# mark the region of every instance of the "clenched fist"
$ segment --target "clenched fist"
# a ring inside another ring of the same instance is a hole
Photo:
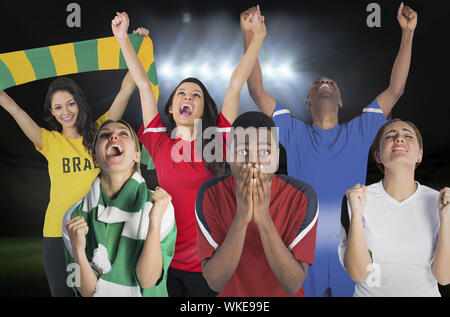
[[[113,33],[116,38],[123,38],[129,36],[127,35],[129,24],[129,18],[126,12],[117,12],[115,18],[112,20],[111,25]]]
[[[162,217],[163,215],[170,203],[172,198],[165,190],[160,187],[157,186],[151,197],[151,200],[150,200],[153,205],[150,214],[150,218],[155,217]]]
[[[445,218],[446,219],[450,219],[450,188],[446,187],[440,191],[440,193],[438,203],[438,204],[440,215],[441,222],[443,222]]]
[[[399,23],[402,30],[407,30],[414,31],[417,25],[418,13],[413,10],[409,7],[404,5],[403,2],[402,2],[398,10],[397,19]]]
[[[357,215],[362,216],[366,204],[367,198],[367,187],[363,185],[359,184],[358,184],[346,191],[346,196],[350,205],[352,212],[353,215]]]
[[[79,216],[68,221],[65,225],[67,229],[72,247],[73,253],[85,252],[86,244],[86,236],[89,230],[88,225],[83,216]]]

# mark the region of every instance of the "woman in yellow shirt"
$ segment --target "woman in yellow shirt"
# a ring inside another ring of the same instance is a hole
[[[52,296],[72,296],[72,290],[66,284],[65,260],[62,237],[62,220],[65,212],[79,200],[87,194],[93,181],[99,173],[99,168],[94,164],[88,150],[98,126],[107,119],[120,120],[136,85],[128,72],[124,79],[120,90],[108,111],[95,122],[91,119],[91,111],[85,95],[79,86],[71,79],[62,77],[55,80],[50,84],[44,104],[44,118],[49,124],[51,131],[41,127],[3,91],[0,91],[0,104],[15,120],[24,133],[33,143],[37,151],[44,155],[48,162],[48,170],[51,184],[50,189],[50,199],[45,216],[43,235],[43,254],[45,271]],[[148,35],[148,30],[140,28],[135,32],[142,36]]]

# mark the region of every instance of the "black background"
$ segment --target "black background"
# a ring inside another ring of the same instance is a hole
[[[262,67],[269,59],[281,61],[288,58],[298,76],[289,81],[264,77],[266,89],[298,117],[310,122],[311,116],[304,106],[306,93],[312,80],[323,75],[335,79],[343,95],[344,107],[340,112],[339,121],[344,122],[361,113],[361,109],[387,88],[393,63],[399,47],[401,31],[396,19],[396,13],[400,1],[376,1],[381,7],[381,28],[368,28],[366,7],[371,1],[259,1],[266,23],[268,34],[260,56]],[[68,1],[1,1],[0,7],[1,53],[103,37],[112,35],[110,23],[116,11],[127,11],[131,20],[130,28],[147,27],[155,46],[156,69],[161,66],[158,62],[170,56],[178,63],[192,63],[194,70],[199,60],[205,58],[220,63],[219,56],[232,56],[238,62],[243,50],[239,22],[239,13],[258,3],[251,1],[130,1],[76,1],[81,7],[81,28],[69,28],[66,24]],[[423,135],[425,148],[423,162],[416,172],[417,180],[421,183],[437,189],[450,184],[450,148],[448,54],[447,50],[449,14],[447,1],[409,1],[408,4],[419,13],[418,26],[415,33],[411,70],[404,94],[393,110],[393,118],[399,117],[416,123]],[[49,196],[49,182],[46,160],[34,148],[8,113],[0,108],[0,198],[1,204],[0,237],[40,237]],[[103,71],[68,76],[79,84],[85,92],[96,117],[107,110],[119,88],[126,71]],[[43,102],[51,78],[7,89],[7,93],[40,125],[48,128],[43,119]],[[142,122],[138,95],[135,91],[124,117],[137,129]],[[220,108],[228,81],[212,79],[203,80]],[[170,80],[159,76],[160,96],[159,107],[163,106],[170,90],[183,78],[175,76]],[[257,109],[244,86],[239,113]],[[370,158],[367,180],[369,184],[379,180],[381,176]],[[185,12],[190,12],[191,23],[183,23],[182,17]]]

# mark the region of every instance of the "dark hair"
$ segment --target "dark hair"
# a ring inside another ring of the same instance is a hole
[[[169,97],[165,105],[164,110],[165,115],[168,117],[169,123],[168,128],[168,132],[170,135],[176,127],[176,123],[173,118],[173,115],[169,112],[171,108],[175,94],[178,88],[183,84],[187,82],[194,83],[198,85],[201,89],[203,93],[204,99],[204,108],[202,116],[202,129],[204,130],[209,127],[216,126],[218,117],[218,113],[217,106],[215,102],[211,96],[202,82],[196,78],[190,77],[182,80],[172,92]]]
[[[239,143],[239,137],[235,140],[235,133],[240,133],[238,129],[243,129],[254,128],[257,130],[261,128],[271,132],[272,137],[276,140],[276,144],[271,143],[271,147],[274,144],[279,151],[278,162],[278,166],[275,171],[276,174],[282,174],[283,172],[287,174],[286,165],[286,153],[284,149],[280,150],[280,146],[278,138],[278,129],[275,124],[273,120],[268,116],[262,112],[254,111],[244,113],[237,117],[232,126],[232,132],[230,136],[230,142],[229,146],[233,146],[237,140]],[[283,165],[283,169],[279,171],[280,161]],[[227,154],[233,153],[230,148],[230,152]]]
[[[277,128],[273,120],[268,116],[262,112],[255,111],[251,111],[242,114],[238,116],[232,125],[232,133],[230,137],[234,138],[235,129],[239,128],[246,129],[251,127],[257,129],[261,128],[265,128],[268,130],[273,131],[272,128]],[[275,130],[276,135],[272,135],[277,141],[277,148],[279,148],[278,134],[278,130]]]
[[[270,129],[276,126],[272,119],[262,112],[255,111],[251,111],[242,114],[238,116],[232,125],[232,128],[235,129],[239,127],[246,129],[250,127],[259,128],[265,128]]]
[[[51,130],[62,131],[62,125],[56,120],[51,111],[52,109],[52,100],[55,93],[59,91],[64,91],[71,94],[74,98],[78,106],[79,112],[77,117],[76,126],[78,132],[83,138],[83,145],[88,149],[89,149],[96,132],[96,127],[95,123],[92,119],[91,109],[88,103],[85,95],[81,88],[71,79],[64,77],[60,77],[53,81],[49,86],[44,105],[44,119],[49,125]]]
[[[379,153],[379,149],[381,141],[382,136],[386,127],[391,124],[397,122],[403,122],[409,125],[413,130],[416,135],[419,146],[420,149],[423,150],[423,139],[421,134],[419,130],[416,125],[409,121],[406,121],[399,118],[397,118],[389,121],[384,124],[378,131],[374,139],[371,149],[372,156],[379,170],[384,174],[384,167],[382,163],[378,163],[376,159],[376,153]],[[420,165],[420,161],[416,163],[416,168]]]
[[[207,128],[211,127],[215,127],[217,125],[218,115],[217,105],[207,90],[205,86],[201,81],[196,78],[190,77],[182,80],[172,92],[169,97],[166,103],[164,108],[164,112],[167,117],[169,122],[168,127],[168,134],[171,135],[173,130],[176,128],[176,123],[173,118],[173,115],[169,112],[172,106],[174,96],[178,88],[183,84],[187,82],[197,84],[201,88],[204,98],[204,107],[201,119],[202,119],[202,134]],[[205,162],[207,168],[214,176],[218,176],[220,170],[224,169],[223,163],[214,161],[209,163]],[[209,140],[202,138],[202,148],[206,148],[205,147]]]

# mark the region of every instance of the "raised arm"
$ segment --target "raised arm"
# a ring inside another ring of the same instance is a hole
[[[141,101],[143,120],[145,127],[149,124],[158,113],[158,109],[151,85],[146,73],[137,55],[127,34],[129,23],[129,19],[127,14],[125,12],[121,13],[117,13],[116,16],[111,23],[112,30],[114,35],[118,41],[122,51],[122,53],[126,62],[130,73],[139,90],[140,97]]]
[[[404,91],[410,67],[414,32],[417,24],[417,13],[407,6],[404,6],[402,2],[397,13],[397,19],[402,30],[401,42],[399,50],[393,66],[389,87],[379,95],[376,99],[386,118],[388,118],[394,106],[402,95]]]
[[[258,60],[256,60],[255,65],[249,77],[248,76],[247,84],[250,96],[261,111],[270,117],[272,117],[276,104],[275,98],[268,94],[265,90],[263,85],[263,81],[261,68],[260,64]],[[247,52],[248,49],[253,37],[253,33],[250,28],[248,21],[248,17],[253,14],[257,7],[253,7],[243,12],[240,16],[240,21],[241,29],[243,33],[244,43],[244,52]]]
[[[432,263],[431,270],[433,275],[438,282],[442,285],[446,285],[450,284],[450,188],[446,187],[447,188],[442,189],[439,196],[439,201],[438,201],[440,221],[440,227],[438,235],[438,241],[435,253],[434,262]]]
[[[166,191],[159,187],[156,187],[151,199],[153,205],[149,215],[149,225],[146,240],[141,254],[138,261],[136,269],[136,274],[142,288],[145,289],[155,286],[161,276],[163,269],[163,263],[160,244],[161,223],[164,214],[171,201],[171,196]]]
[[[222,109],[222,113],[231,124],[235,120],[237,116],[241,91],[243,86],[247,80],[257,60],[257,57],[264,41],[266,34],[266,30],[264,22],[264,18],[260,13],[259,9],[247,17],[247,22],[253,35],[248,48],[232,75],[224,100]]]
[[[42,148],[43,144],[43,140],[42,133],[41,129],[31,117],[22,109],[16,104],[14,100],[7,95],[5,91],[0,91],[0,104],[15,120],[26,136],[30,139],[33,144],[39,148]]]
[[[121,119],[130,99],[133,92],[136,86],[130,72],[127,72],[122,82],[120,90],[116,96],[111,106],[108,111],[108,115],[110,119],[116,121]]]
[[[351,210],[350,226],[349,230],[344,258],[344,267],[353,281],[361,283],[366,280],[370,273],[369,266],[372,261],[368,249],[366,242],[363,225],[363,212],[365,207],[367,194],[367,189],[364,185],[357,184],[352,189],[348,190],[346,194]]]
[[[121,86],[120,90],[115,99],[113,103],[108,111],[109,118],[113,120],[119,120],[122,118],[123,114],[136,87],[136,85],[129,71],[128,71],[123,80]],[[133,31],[134,34],[138,34],[140,36],[148,36],[149,32],[146,28],[141,27]]]

